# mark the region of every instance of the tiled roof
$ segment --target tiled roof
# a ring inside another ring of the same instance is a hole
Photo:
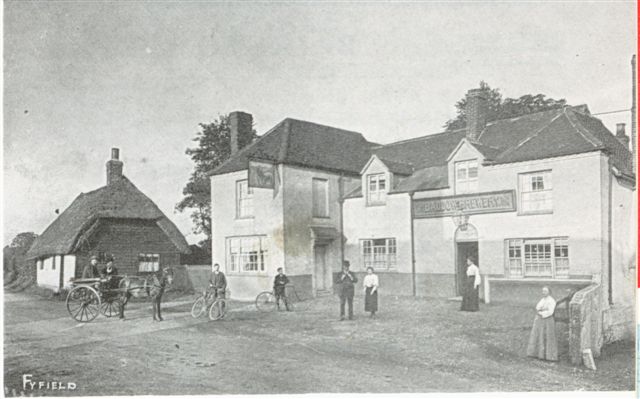
[[[398,161],[412,164],[416,170],[427,167],[445,165],[448,157],[458,144],[461,139],[465,137],[465,130],[458,130],[456,131],[429,135],[376,147],[372,151],[380,158],[389,161]]]
[[[35,241],[27,254],[29,258],[72,253],[77,248],[80,238],[100,219],[108,218],[153,220],[165,233],[181,253],[189,253],[188,243],[178,229],[162,212],[151,199],[144,194],[123,175],[116,182],[87,193],[81,193],[47,228]]]
[[[395,174],[404,175],[412,175],[415,169],[413,164],[407,162],[397,161],[393,161],[385,159],[379,158],[381,162],[385,164],[389,171]]]
[[[299,120],[287,118],[257,140],[241,150],[227,161],[212,171],[209,175],[216,175],[234,172],[247,169],[249,159],[258,159],[287,164],[353,174],[358,174],[371,156],[371,149],[375,144],[369,142],[359,133]]]

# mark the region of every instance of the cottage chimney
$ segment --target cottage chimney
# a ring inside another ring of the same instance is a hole
[[[466,119],[467,117],[466,137],[472,141],[476,141],[480,134],[486,126],[486,122],[488,110],[488,100],[486,91],[482,89],[472,89],[468,91],[466,98]]]
[[[230,137],[231,143],[231,156],[238,152],[238,150],[242,148],[251,142],[253,125],[252,115],[241,111],[234,111],[229,114]]]
[[[111,148],[111,158],[106,164],[107,181],[107,185],[110,185],[114,183],[122,177],[123,166],[123,162],[119,160],[119,148]]]
[[[629,149],[629,144],[630,138],[626,135],[625,128],[625,123],[617,123],[616,126],[616,137],[625,147],[625,148]]]

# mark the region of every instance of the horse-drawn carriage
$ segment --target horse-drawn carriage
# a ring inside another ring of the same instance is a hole
[[[69,313],[72,318],[79,322],[89,322],[95,319],[100,313],[107,317],[119,316],[123,305],[122,300],[123,294],[127,292],[127,287],[120,287],[114,288],[112,281],[108,278],[83,278],[71,280],[72,289],[68,293],[66,301],[66,306]],[[110,278],[117,278],[117,275]]]
[[[66,307],[71,317],[79,322],[91,322],[100,314],[109,317],[119,316],[129,297],[144,297],[157,298],[158,302],[154,304],[154,319],[156,310],[160,318],[159,306],[159,299],[164,291],[165,286],[170,285],[173,279],[173,271],[170,267],[162,270],[160,277],[154,274],[149,276],[125,276],[114,275],[109,277],[72,279],[70,282],[73,288],[69,291],[66,301]]]

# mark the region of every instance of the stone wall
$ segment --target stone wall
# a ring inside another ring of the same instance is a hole
[[[590,349],[594,357],[598,358],[603,344],[602,291],[600,284],[592,284],[576,293],[570,303],[569,340],[569,349],[570,359],[573,364],[579,365],[583,363],[583,350]]]

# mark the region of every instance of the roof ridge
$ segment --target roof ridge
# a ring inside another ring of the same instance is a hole
[[[280,123],[287,121],[292,121],[296,122],[309,124],[322,127],[329,128],[340,131],[353,134],[358,135],[363,138],[364,138],[364,136],[361,132],[357,132],[357,131],[340,128],[334,126],[326,125],[315,122],[299,119],[288,117],[287,117]]]
[[[381,157],[376,154],[373,155],[379,158],[384,164],[384,161],[391,162],[399,163],[405,165],[414,167],[413,166],[415,165],[413,163],[404,161],[395,160]]]
[[[581,125],[579,120],[572,120],[572,115],[570,116],[567,112],[567,108],[563,109],[563,113],[567,118],[567,119],[572,126],[583,138],[596,147],[602,147],[603,143],[595,137],[585,128]]]
[[[499,154],[498,153],[498,157],[508,154],[514,151],[535,137],[537,137],[540,133],[546,129],[561,116],[565,114],[563,113],[559,113],[546,124],[531,135],[527,137],[520,142],[516,145],[506,150]]]
[[[458,129],[450,131],[446,131],[437,133],[429,134],[417,137],[407,139],[386,144],[382,144],[378,146],[373,148],[374,149],[386,147],[401,144],[408,143],[406,142],[418,141],[424,139],[432,138],[436,136],[439,136],[447,134],[452,134],[460,132],[465,130],[465,128],[460,128],[462,129]]]

